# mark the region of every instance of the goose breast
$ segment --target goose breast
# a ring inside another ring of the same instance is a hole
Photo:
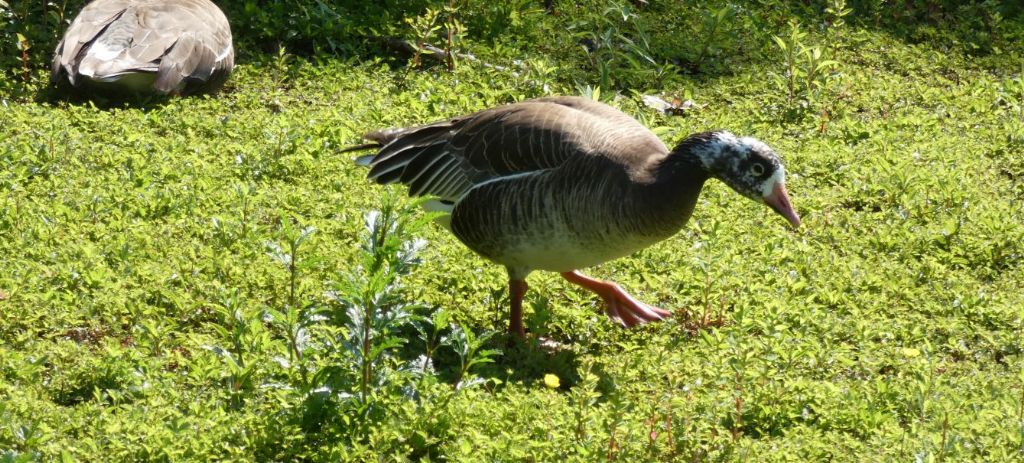
[[[570,163],[542,174],[503,179],[474,188],[455,205],[451,218],[451,231],[472,250],[495,262],[516,269],[564,272],[587,267],[628,255],[671,236],[684,225],[695,205],[700,184],[693,195],[664,197],[658,185],[634,182],[622,166],[601,158]]]

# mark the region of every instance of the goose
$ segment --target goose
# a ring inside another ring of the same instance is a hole
[[[183,95],[216,90],[225,82],[235,63],[230,26],[223,12],[209,0],[95,0],[85,6],[72,22],[56,48],[52,63],[51,80],[56,84],[83,87],[114,95]]]
[[[356,163],[369,167],[368,178],[380,184],[407,184],[409,196],[433,195],[425,207],[443,212],[440,222],[468,248],[507,269],[510,299],[509,332],[524,339],[522,300],[528,288],[526,277],[535,270],[558,272],[568,281],[595,293],[604,301],[606,315],[626,328],[664,319],[671,312],[641,302],[613,282],[588,277],[578,270],[628,255],[678,233],[691,216],[705,181],[715,177],[743,196],[764,203],[797,228],[801,219],[790,203],[785,184],[785,168],[776,152],[759,140],[718,130],[690,135],[670,151],[658,137],[633,118],[608,105],[580,97],[559,96],[527,100],[421,126],[373,131],[362,136],[368,142],[343,151],[377,151],[357,158]]]

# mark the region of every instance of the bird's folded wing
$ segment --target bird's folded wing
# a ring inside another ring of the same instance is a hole
[[[83,47],[95,40],[97,36],[105,30],[108,25],[119,18],[128,7],[129,1],[117,1],[93,2],[86,6],[72,22],[56,49],[51,69],[51,76],[55,81],[64,72],[68,73],[72,81],[78,72],[79,62],[81,58]]]
[[[408,129],[392,129],[368,134],[367,138],[380,143],[381,149],[371,162],[370,178],[382,183],[402,183],[410,186],[410,195],[434,195],[446,200],[455,201],[475,186],[497,180],[534,175],[587,157],[613,154],[632,130],[660,144],[657,138],[633,119],[615,109],[579,98],[558,97],[533,100],[486,110],[464,117]]]
[[[207,81],[213,74],[228,72],[233,66],[233,47],[229,24],[221,11],[210,2],[195,0],[179,0],[173,3],[152,2],[129,10],[129,1],[114,1],[92,2],[76,17],[58,48],[53,62],[52,75],[55,80],[64,68],[72,81],[79,74],[103,80],[134,72],[157,72],[154,88],[166,94],[177,89],[184,79]],[[106,28],[125,14],[136,14],[138,23],[128,47],[110,57],[85,53],[82,47],[89,47]]]
[[[129,52],[129,56],[135,57],[140,61],[153,60],[155,56],[161,59],[154,88],[165,93],[175,90],[183,80],[207,81],[216,73],[224,72],[233,68],[233,47],[229,25],[222,12],[210,2],[187,0],[178,2],[178,9],[172,14],[162,13],[155,7],[144,11],[140,18],[140,29],[150,31],[147,42],[138,42]]]

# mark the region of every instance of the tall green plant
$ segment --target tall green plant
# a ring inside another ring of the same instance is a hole
[[[365,215],[366,232],[362,238],[359,257],[355,268],[343,272],[339,281],[334,283],[331,295],[337,304],[335,318],[345,320],[343,325],[348,335],[340,343],[356,367],[359,398],[364,402],[370,399],[371,388],[383,379],[381,367],[388,355],[405,343],[405,339],[397,335],[398,330],[411,321],[410,311],[415,305],[406,301],[401,281],[420,263],[419,253],[426,244],[425,240],[412,237],[430,221],[431,216],[414,214],[415,204],[399,204],[392,196],[386,196],[381,208]]]
[[[281,308],[271,307],[265,310],[265,319],[283,334],[287,343],[288,357],[287,368],[298,370],[304,388],[308,386],[307,366],[304,357],[309,337],[309,327],[318,320],[315,313],[316,305],[309,299],[304,297],[305,289],[301,277],[321,260],[315,253],[306,254],[303,246],[315,232],[315,228],[310,226],[302,227],[289,218],[281,217],[280,241],[267,243],[268,253],[274,260],[286,268],[288,275],[285,302]]]
[[[672,67],[654,51],[653,39],[630,5],[614,2],[599,15],[595,15],[573,26],[577,31],[576,36],[588,56],[591,65],[597,73],[598,86],[605,89],[656,85],[660,84],[673,73]]]
[[[708,58],[714,53],[716,49],[720,49],[727,38],[733,34],[730,24],[734,21],[736,13],[734,6],[730,5],[725,5],[720,8],[704,10],[702,13],[701,28],[697,31],[696,36],[701,38],[700,50],[692,65],[696,69],[700,69]]]
[[[218,303],[213,307],[220,320],[211,326],[221,342],[226,343],[226,347],[219,344],[204,346],[223,360],[225,369],[222,373],[226,388],[231,395],[233,405],[237,407],[242,405],[245,395],[255,387],[256,375],[259,369],[260,361],[256,356],[269,349],[270,340],[269,335],[263,327],[259,313],[236,288],[224,289]]]
[[[784,70],[781,74],[774,74],[775,80],[785,93],[787,106],[790,111],[812,108],[818,101],[821,92],[827,85],[832,76],[830,72],[839,66],[839,62],[825,57],[822,46],[810,44],[806,41],[808,34],[802,30],[798,23],[792,22],[788,33],[784,38],[773,34],[772,38],[782,53]]]

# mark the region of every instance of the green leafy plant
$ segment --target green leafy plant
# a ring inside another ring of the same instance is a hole
[[[574,422],[574,439],[578,445],[589,447],[593,445],[591,431],[595,420],[593,411],[602,395],[597,389],[598,383],[598,376],[593,372],[594,366],[592,362],[585,362],[581,367],[581,379],[570,392],[570,402],[572,406]]]
[[[462,325],[452,325],[450,334],[442,339],[442,344],[446,344],[454,350],[459,360],[459,367],[457,371],[455,383],[457,389],[480,383],[479,379],[469,377],[471,370],[476,366],[494,362],[494,357],[501,352],[496,349],[489,349],[485,348],[487,341],[493,337],[496,332],[490,331],[477,335]]]
[[[831,72],[840,65],[837,61],[825,58],[821,46],[806,44],[807,33],[803,31],[797,23],[793,22],[790,26],[789,32],[785,37],[771,36],[783,55],[784,72],[780,74],[775,74],[775,79],[785,92],[787,106],[791,111],[811,108],[819,101],[821,92],[825,89],[832,76]]]
[[[247,302],[237,289],[224,290],[215,309],[220,319],[218,324],[212,325],[212,329],[227,346],[215,345],[204,346],[208,350],[223,360],[224,370],[224,383],[232,398],[233,403],[238,407],[242,406],[246,394],[252,391],[257,385],[256,376],[261,363],[255,356],[265,350],[269,340],[268,334],[263,327],[259,312]]]
[[[283,334],[287,344],[288,356],[287,366],[298,370],[303,386],[308,386],[307,362],[303,356],[309,341],[309,327],[319,320],[316,303],[303,296],[307,289],[301,276],[310,272],[312,268],[320,263],[319,257],[314,254],[306,257],[303,246],[316,231],[313,227],[300,227],[289,217],[280,217],[280,241],[267,243],[268,253],[272,258],[287,269],[288,278],[286,298],[282,308],[267,308],[263,317]]]
[[[411,67],[418,68],[423,66],[422,58],[422,54],[431,39],[442,27],[439,23],[443,11],[429,8],[421,15],[411,18],[406,18],[406,23],[411,30],[414,37],[415,50],[411,62]]]
[[[673,74],[672,67],[655,53],[649,33],[643,24],[638,20],[638,16],[628,4],[613,2],[610,6],[606,7],[601,15],[596,15],[574,26],[578,40],[592,67],[597,73],[597,85],[604,89],[616,88],[636,82],[660,83]]]
[[[843,28],[846,24],[845,18],[853,11],[848,6],[846,0],[831,0],[830,4],[826,7],[825,12],[828,18],[829,26],[833,28]]]
[[[455,71],[456,51],[455,45],[457,41],[461,39],[465,26],[459,19],[460,8],[456,5],[456,0],[449,0],[444,8],[445,16],[445,38],[446,64],[448,71]]]
[[[357,368],[359,398],[364,401],[369,400],[372,386],[379,384],[383,373],[380,369],[386,356],[406,342],[398,335],[398,330],[410,322],[410,310],[416,306],[405,301],[401,283],[420,261],[419,254],[426,242],[421,239],[408,237],[429,222],[427,216],[414,216],[411,208],[416,205],[400,205],[393,199],[387,198],[380,208],[365,215],[366,233],[361,244],[361,255],[354,273],[341,275],[344,279],[335,282],[331,295],[344,315],[336,313],[335,318],[344,320],[348,336],[342,343]]]
[[[735,19],[736,12],[733,6],[728,4],[715,9],[705,9],[701,15],[701,28],[696,32],[696,36],[701,38],[699,50],[696,57],[693,61],[693,70],[699,70],[705,63],[708,58],[717,53],[724,47],[725,39],[729,38],[733,33],[731,26]]]

